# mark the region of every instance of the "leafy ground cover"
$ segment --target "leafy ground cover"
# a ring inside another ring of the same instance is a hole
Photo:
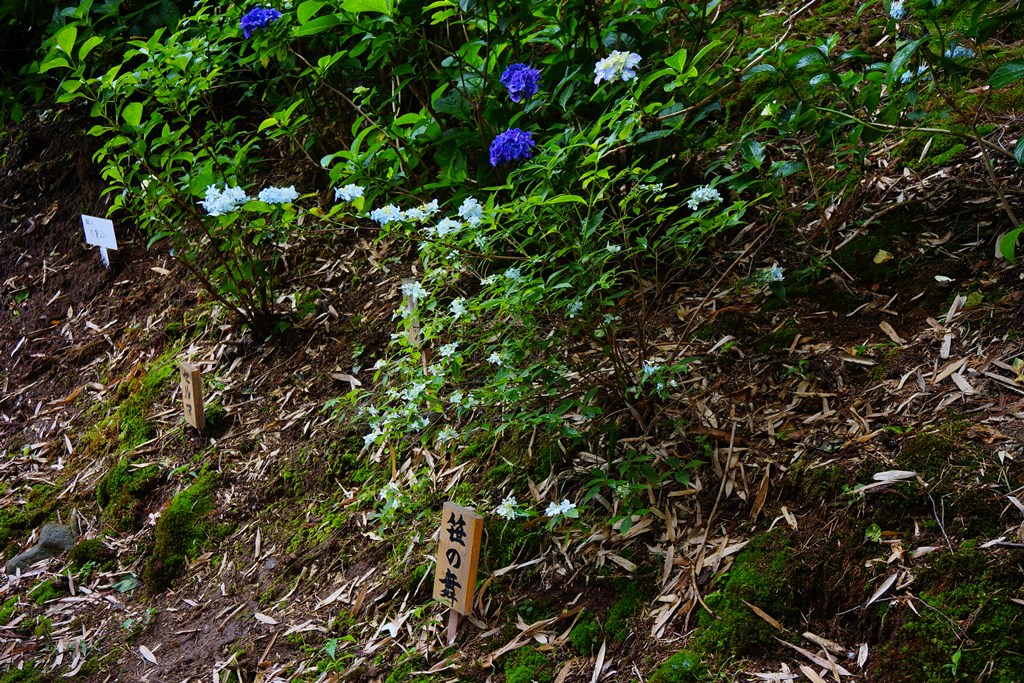
[[[77,510],[84,521],[80,546],[0,588],[3,680],[230,680],[235,681],[1016,680],[1021,666],[1020,274],[1012,263],[1019,195],[1016,13],[1001,5],[687,5],[650,2],[625,4],[305,3],[270,14],[251,5],[148,3],[118,8],[85,3],[58,15],[3,81],[6,125],[0,138],[4,370],[0,404],[0,531],[7,556],[30,543],[37,528]],[[487,517],[477,601],[453,648],[444,640],[444,610],[431,599],[438,512],[446,499],[474,506]],[[200,435],[182,422],[174,363],[181,358],[202,368],[211,428]],[[120,244],[109,272],[81,241],[80,212],[116,219]],[[2,28],[22,11],[3,3]]]

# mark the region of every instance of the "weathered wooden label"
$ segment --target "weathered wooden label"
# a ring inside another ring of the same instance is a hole
[[[472,509],[447,502],[443,506],[441,527],[433,593],[433,597],[449,605],[454,611],[464,615],[470,613],[474,596],[483,524],[483,518]]]
[[[205,426],[205,418],[201,374],[197,368],[185,362],[180,363],[181,388],[183,405],[186,421],[196,429],[202,431]]]

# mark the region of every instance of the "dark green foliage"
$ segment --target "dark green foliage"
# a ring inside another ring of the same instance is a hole
[[[526,518],[517,518],[513,520],[506,520],[494,515],[487,515],[484,524],[485,531],[481,559],[488,570],[493,571],[514,564],[518,558],[529,555],[538,548],[545,533],[542,526],[530,523]]]
[[[11,507],[0,509],[0,547],[9,558],[15,554],[24,538],[34,529],[40,526],[51,514],[55,506],[56,502],[52,494],[55,487],[48,484],[35,484],[29,493],[23,506]]]
[[[579,655],[586,657],[592,656],[600,645],[601,639],[601,628],[594,616],[589,612],[585,612],[579,620],[570,633],[569,639],[575,649]]]
[[[19,596],[14,596],[10,598],[0,606],[0,625],[6,624],[11,618],[18,604],[19,600]]]
[[[42,683],[51,679],[46,677],[37,670],[33,664],[25,664],[21,670],[11,667],[0,679],[0,683]]]
[[[778,632],[752,611],[743,601],[757,606],[784,624],[793,616],[799,600],[799,587],[796,581],[796,560],[783,533],[776,531],[754,538],[737,557],[715,591],[705,596],[705,602],[714,611],[714,615],[701,611],[699,621],[701,627],[696,636],[693,651],[721,655],[747,655],[762,654],[776,646],[774,639]]]
[[[704,680],[708,673],[707,667],[702,664],[700,655],[688,650],[683,650],[673,655],[654,671],[649,679],[649,683],[689,683]]]
[[[406,659],[397,665],[385,679],[385,683],[430,683],[433,679],[427,676],[410,676],[411,672],[425,669],[430,667],[422,657],[414,656]]]
[[[507,660],[504,668],[505,676],[505,683],[550,683],[553,678],[552,666],[547,657],[532,646],[528,646],[516,650],[513,656]]]
[[[143,572],[143,581],[152,592],[165,590],[184,570],[187,558],[194,555],[202,545],[208,531],[206,516],[214,508],[213,493],[219,478],[219,472],[203,470],[189,487],[176,494],[161,515],[156,527],[154,550]]]
[[[103,543],[101,538],[93,538],[80,541],[69,551],[68,559],[71,570],[76,571],[90,563],[98,567],[105,568],[113,566],[115,562],[115,556]]]
[[[613,584],[618,597],[608,612],[605,621],[605,632],[611,642],[622,642],[633,632],[629,622],[638,615],[644,603],[644,595],[633,580],[619,579]]]
[[[52,600],[62,597],[66,592],[66,586],[67,585],[55,580],[45,581],[36,586],[29,595],[29,599],[33,601],[38,605],[42,605]]]
[[[98,482],[96,492],[97,502],[104,512],[104,520],[118,531],[134,531],[146,497],[163,481],[157,465],[152,465],[142,468],[133,468],[127,459],[122,459]]]
[[[920,596],[924,603],[915,612],[904,608],[900,613],[904,620],[889,644],[880,651],[876,665],[878,671],[884,671],[888,680],[927,683],[985,680],[995,683],[1017,683],[1024,668],[1024,629],[1020,607],[1010,601],[1019,588],[1019,576],[1014,568],[1017,562],[1007,563],[1006,558],[993,558],[988,563],[985,556],[970,543],[956,553],[939,558],[923,577]]]

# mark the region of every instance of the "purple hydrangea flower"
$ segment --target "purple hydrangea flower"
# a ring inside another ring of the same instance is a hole
[[[521,63],[509,65],[502,75],[500,81],[507,88],[512,101],[518,103],[535,95],[538,91],[538,84],[541,71]]]
[[[281,12],[275,9],[258,7],[251,10],[242,17],[240,25],[243,31],[244,37],[248,39],[254,31],[265,28],[282,16]]]
[[[531,158],[533,153],[531,149],[534,145],[531,132],[522,130],[518,128],[513,128],[497,135],[490,145],[490,163],[494,166],[502,165],[514,161]]]

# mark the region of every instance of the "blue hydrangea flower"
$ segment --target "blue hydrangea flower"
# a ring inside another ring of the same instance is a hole
[[[283,15],[277,9],[257,7],[251,10],[242,17],[240,24],[243,31],[244,37],[248,39],[254,31],[264,29]]]
[[[272,187],[262,189],[258,195],[258,200],[270,204],[281,204],[294,202],[299,196],[294,186],[284,188]]]
[[[635,70],[642,58],[639,54],[615,50],[607,57],[597,62],[595,66],[595,86],[603,80],[613,82],[620,79],[626,81],[633,79],[637,75]]]
[[[541,71],[522,63],[509,65],[500,78],[500,82],[507,88],[512,101],[518,103],[535,95],[538,91],[538,84]]]
[[[944,52],[946,58],[953,60],[964,58],[972,58],[976,55],[973,50],[964,46],[954,44]]]
[[[198,203],[212,216],[217,216],[232,212],[250,200],[243,189],[237,186],[227,187],[222,191],[216,185],[211,185],[206,188],[204,200]]]
[[[522,130],[518,128],[513,128],[497,135],[490,145],[490,162],[492,166],[497,166],[520,160],[531,158],[533,154],[532,149],[534,143],[531,132]]]
[[[891,19],[900,20],[904,18],[906,14],[906,11],[903,0],[895,0],[891,3],[889,12]]]

